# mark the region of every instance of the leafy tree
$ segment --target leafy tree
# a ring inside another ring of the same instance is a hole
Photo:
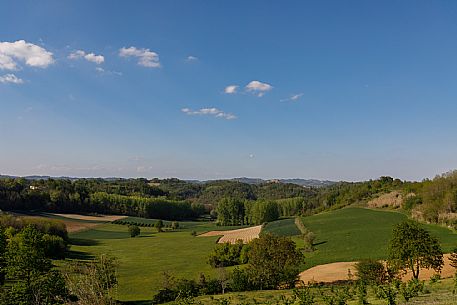
[[[291,239],[267,233],[259,238],[254,240],[250,244],[250,250],[248,255],[249,261],[247,269],[251,280],[259,289],[274,289],[281,285],[293,287],[299,273],[299,265],[304,262],[304,256],[296,247],[295,243]]]
[[[394,229],[392,238],[389,245],[389,264],[397,270],[409,270],[412,272],[413,278],[418,279],[421,268],[432,268],[437,271],[440,271],[444,263],[443,258],[443,254],[438,239],[432,236],[424,229],[414,222],[410,221],[406,221],[397,225]]]
[[[242,240],[238,240],[235,244],[225,243],[217,244],[213,251],[209,254],[208,262],[211,266],[215,268],[220,267],[224,267],[237,265],[242,263],[242,257],[241,259],[243,248],[245,247]]]
[[[31,226],[28,226],[12,238],[8,245],[6,258],[7,272],[7,279],[13,283],[9,288],[4,291],[6,298],[12,301],[8,304],[37,304],[50,305],[63,304],[67,297],[67,291],[62,276],[57,270],[53,270],[51,262],[45,255],[45,244],[43,238],[43,234]]]
[[[174,231],[175,230],[179,229],[180,225],[179,227],[179,222],[175,221],[173,221],[171,225],[171,227]]]
[[[135,237],[140,235],[141,230],[140,229],[137,225],[130,225],[128,226],[128,230],[129,232],[131,237]]]

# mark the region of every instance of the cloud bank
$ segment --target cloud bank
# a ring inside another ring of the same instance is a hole
[[[19,70],[19,62],[23,62],[27,65],[33,67],[45,68],[54,63],[53,54],[45,49],[37,45],[27,42],[23,40],[19,40],[14,42],[0,42],[0,69],[9,70]]]

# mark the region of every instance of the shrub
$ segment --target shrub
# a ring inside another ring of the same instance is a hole
[[[139,235],[140,235],[140,228],[136,225],[129,225],[128,230],[130,234],[131,237],[135,237]]]
[[[65,241],[59,236],[52,235],[48,234],[44,234],[43,237],[43,242],[44,250],[46,257],[57,259],[61,259],[65,257],[65,253],[67,248],[66,245]]]
[[[358,262],[355,266],[358,278],[361,281],[368,284],[380,284],[385,283],[388,277],[387,272],[385,266],[381,262],[374,260],[365,260]]]

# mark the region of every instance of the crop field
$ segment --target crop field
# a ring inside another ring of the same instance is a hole
[[[202,222],[180,222],[180,229],[158,233],[155,228],[142,227],[140,237],[130,238],[126,225],[108,224],[102,224],[91,230],[70,234],[73,244],[71,248],[73,257],[79,259],[91,259],[100,254],[106,253],[116,257],[118,264],[118,272],[119,286],[117,290],[117,298],[123,301],[136,300],[148,300],[162,285],[163,272],[169,272],[177,278],[197,279],[200,272],[213,276],[217,273],[206,261],[209,254],[215,246],[218,237],[195,237],[191,235],[192,230],[201,233],[216,230],[226,230],[234,227],[218,227],[214,223]],[[155,222],[157,220],[143,220]],[[142,219],[136,219],[137,223]]]
[[[268,223],[264,226],[263,233],[272,233],[276,235],[283,236],[291,236],[300,235],[301,233],[300,231],[295,224],[295,219],[293,218],[286,218],[288,219],[283,219]]]
[[[397,224],[407,219],[406,215],[396,212],[375,210],[360,208],[347,208],[302,218],[305,226],[310,230],[316,234],[315,246],[316,251],[307,254],[304,270],[317,265],[335,262],[351,262],[366,258],[379,259],[386,258],[388,242],[390,240],[393,227]],[[442,247],[445,252],[449,252],[453,247],[457,246],[457,234],[449,229],[436,225],[424,225],[424,227],[440,240]],[[293,237],[299,246],[304,243],[299,236]]]
[[[256,238],[258,238],[262,229],[261,225],[251,227],[232,230],[224,231],[212,231],[199,235],[199,237],[222,236],[218,241],[218,243],[228,243],[235,244],[238,240],[242,240],[245,244],[249,242]]]

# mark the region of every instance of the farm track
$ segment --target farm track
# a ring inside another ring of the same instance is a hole
[[[252,227],[234,230],[222,231],[212,231],[199,235],[199,237],[222,236],[218,241],[218,243],[229,243],[234,244],[238,240],[242,240],[245,244],[256,238],[258,238],[260,233],[262,229],[262,225],[258,226]]]

